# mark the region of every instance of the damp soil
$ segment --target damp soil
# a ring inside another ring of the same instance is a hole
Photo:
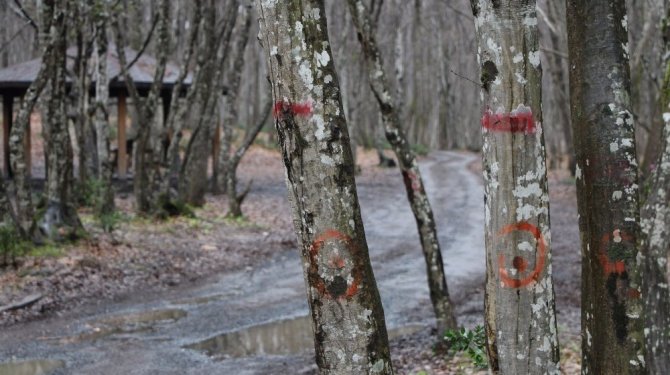
[[[181,218],[158,223],[132,218],[110,235],[95,231],[94,224],[86,223],[94,235],[84,243],[72,245],[56,257],[24,259],[19,269],[0,272],[0,307],[37,293],[43,297],[26,307],[0,313],[0,370],[31,361],[60,366],[47,370],[57,374],[183,374],[228,373],[241,374],[316,374],[301,265],[292,230],[280,158],[275,151],[254,148],[240,167],[242,183],[254,178],[254,184],[243,208],[248,219],[241,221],[226,220],[226,198],[209,197],[206,207],[197,211],[195,219]],[[398,170],[375,168],[376,158],[373,153],[359,152],[363,172],[356,180],[370,253],[389,328],[394,365],[398,374],[479,373],[464,356],[448,357],[434,352],[435,332],[418,236]],[[483,192],[480,172],[474,170],[481,158],[472,153],[435,152],[420,162],[437,221],[449,286],[460,324],[470,328],[483,323],[484,251],[483,240]],[[569,177],[556,175],[551,177],[552,231],[559,328],[566,373],[578,373],[576,339],[579,329],[579,257],[574,186]],[[130,215],[132,196],[118,198],[118,206]],[[25,364],[26,374],[40,374],[38,365]]]

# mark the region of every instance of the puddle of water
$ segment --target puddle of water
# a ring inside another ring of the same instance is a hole
[[[66,338],[60,343],[74,343],[84,341],[96,340],[114,335],[129,334],[150,331],[161,325],[176,322],[187,315],[186,311],[179,309],[166,309],[160,310],[150,311],[114,316],[97,320],[87,324],[90,328],[85,332],[73,337]]]
[[[314,345],[310,317],[306,316],[283,320],[250,327],[242,330],[225,333],[184,347],[203,352],[209,356],[227,358],[232,357],[236,358],[260,355],[283,355],[296,354],[313,349]],[[423,327],[416,325],[412,325],[389,331],[389,338],[393,338],[414,333]]]
[[[65,362],[61,360],[31,360],[27,361],[4,363],[0,363],[0,375],[48,375],[54,372],[54,371],[65,367]]]
[[[172,302],[177,305],[194,305],[205,304],[219,300],[220,300],[227,296],[224,294],[216,294],[214,295],[184,299],[177,300]]]

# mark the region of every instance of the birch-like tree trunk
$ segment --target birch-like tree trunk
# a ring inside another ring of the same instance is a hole
[[[487,257],[487,278],[485,304],[487,347],[490,365],[493,371],[503,374],[559,374],[559,359],[554,290],[552,278],[549,209],[544,132],[541,104],[541,85],[542,81],[535,0],[471,0],[477,34],[478,59],[481,71],[482,99],[483,164],[485,184],[485,237]]]
[[[570,60],[571,111],[577,163],[576,171],[582,253],[582,372],[597,374],[645,374],[644,308],[641,296],[639,250],[637,246],[639,229],[638,168],[636,157],[634,123],[631,109],[625,0],[567,0],[567,11]]]
[[[42,4],[41,15],[40,39],[42,43],[42,63],[36,77],[27,90],[22,101],[9,137],[10,163],[14,178],[12,182],[16,197],[16,220],[22,236],[26,239],[32,235],[34,224],[34,210],[32,201],[31,172],[28,168],[26,150],[24,146],[27,130],[30,125],[30,117],[42,93],[49,81],[49,62],[55,48],[55,38],[51,37],[51,27],[54,21],[54,0],[44,0]]]
[[[273,92],[275,122],[286,173],[286,181],[293,210],[294,226],[300,245],[315,338],[316,361],[321,374],[393,374],[382,306],[370,262],[354,179],[354,168],[347,126],[342,105],[338,80],[332,57],[323,0],[256,0],[260,25],[260,38],[266,54]]]
[[[66,16],[70,5],[68,0],[55,0],[54,5],[54,21],[52,27],[52,35],[54,46],[53,52],[49,60],[50,96],[47,102],[47,120],[49,131],[46,141],[50,151],[46,187],[47,208],[38,221],[38,226],[42,234],[50,240],[60,240],[76,236],[76,231],[82,226],[73,203],[73,153],[68,124],[68,118],[66,112],[66,65],[67,33]]]
[[[97,0],[93,16],[94,25],[95,71],[95,84],[94,121],[95,126],[97,157],[97,167],[102,188],[99,206],[95,208],[99,215],[110,214],[114,209],[114,192],[112,184],[113,168],[113,160],[110,150],[108,109],[109,93],[109,78],[107,72],[107,56],[108,48],[107,29],[109,14],[107,0]]]
[[[449,295],[433,212],[424,185],[416,158],[405,135],[399,116],[390,93],[390,88],[387,82],[381,54],[378,48],[369,11],[362,0],[348,0],[349,7],[352,17],[365,58],[370,86],[380,107],[386,138],[391,145],[399,163],[410,205],[416,221],[426,265],[430,295],[437,321],[438,337],[441,337],[446,329],[454,329],[457,325]]]

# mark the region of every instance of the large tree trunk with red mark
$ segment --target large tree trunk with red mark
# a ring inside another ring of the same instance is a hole
[[[410,205],[416,221],[426,265],[430,295],[437,321],[438,336],[440,339],[446,329],[453,329],[457,326],[449,295],[433,212],[428,199],[416,158],[405,135],[404,129],[401,125],[399,115],[392,100],[383,65],[382,57],[374,35],[374,27],[368,10],[363,0],[348,0],[349,6],[353,21],[358,33],[358,38],[363,50],[367,66],[369,83],[381,110],[386,138],[391,145],[399,163]]]
[[[629,67],[627,53],[626,12],[624,0],[567,0],[570,59],[571,106],[577,164],[576,173],[582,247],[582,372],[598,374],[645,374],[644,312],[643,301],[640,297],[640,274],[639,251],[637,245],[639,228],[638,171],[636,157],[634,124],[631,112]]]
[[[483,164],[485,184],[487,275],[485,306],[487,348],[491,370],[505,374],[559,374],[559,358],[551,261],[548,189],[546,175],[546,163],[541,106],[541,72],[535,1],[489,0],[471,0],[477,32],[478,58],[481,69],[482,97]]]
[[[286,180],[293,212],[294,226],[300,243],[314,333],[317,364],[322,374],[393,374],[382,306],[370,262],[354,179],[354,168],[347,126],[342,105],[338,80],[329,43],[323,0],[256,0],[260,20],[260,38],[266,53],[275,104],[276,127],[286,172]]]

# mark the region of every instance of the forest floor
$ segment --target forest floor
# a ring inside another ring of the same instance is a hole
[[[244,355],[227,354],[222,362],[194,364],[192,357],[175,351],[173,364],[159,353],[138,355],[137,361],[148,367],[143,371],[126,351],[131,349],[144,354],[142,341],[161,349],[173,334],[188,336],[189,330],[209,337],[215,332],[242,332],[244,327],[260,327],[258,323],[280,321],[281,327],[271,326],[274,337],[298,324],[306,306],[301,276],[280,158],[276,151],[254,146],[240,166],[240,183],[254,179],[252,190],[243,206],[244,220],[226,219],[226,198],[209,196],[205,207],[196,210],[195,218],[180,217],[158,223],[132,215],[132,196],[119,196],[116,203],[122,213],[117,228],[110,234],[104,233],[88,211],[82,210],[81,215],[89,236],[77,243],[61,247],[49,246],[33,250],[32,255],[21,259],[18,268],[0,269],[0,362],[19,359],[55,359],[62,373],[124,373],[123,366],[137,370],[126,373],[155,373],[162,363],[186,366],[191,372],[175,369],[175,373],[205,373],[200,371],[228,369],[229,373],[314,373],[313,359],[301,341],[293,351],[273,353],[268,346],[258,361],[238,359]],[[434,354],[431,310],[427,296],[417,297],[413,286],[425,285],[425,276],[401,273],[406,264],[419,275],[423,267],[416,233],[398,234],[398,240],[388,240],[386,232],[417,232],[406,207],[402,219],[385,226],[378,222],[396,214],[393,207],[403,196],[402,181],[396,169],[378,169],[374,153],[362,151],[357,154],[362,173],[356,179],[373,262],[392,335],[392,354],[398,374],[478,373],[466,357]],[[451,291],[460,323],[469,328],[483,323],[483,238],[483,201],[480,193],[471,186],[457,187],[464,177],[452,175],[440,163],[467,163],[470,175],[481,185],[479,156],[463,153],[437,153],[422,160],[422,170],[427,170],[428,191],[442,188],[450,192],[431,196],[439,227],[447,227],[440,235]],[[579,373],[579,314],[580,258],[574,181],[564,172],[553,172],[550,177],[553,266],[563,371],[568,374]],[[277,275],[298,267],[286,281],[277,280]],[[179,321],[184,326],[174,332],[165,325]],[[383,250],[385,242],[398,244],[397,249]],[[461,238],[471,232],[480,233],[477,239]],[[468,199],[480,207],[473,209],[462,202]],[[455,212],[455,206],[477,212]],[[252,290],[246,284],[251,282],[260,284]],[[210,323],[196,327],[196,321]]]

